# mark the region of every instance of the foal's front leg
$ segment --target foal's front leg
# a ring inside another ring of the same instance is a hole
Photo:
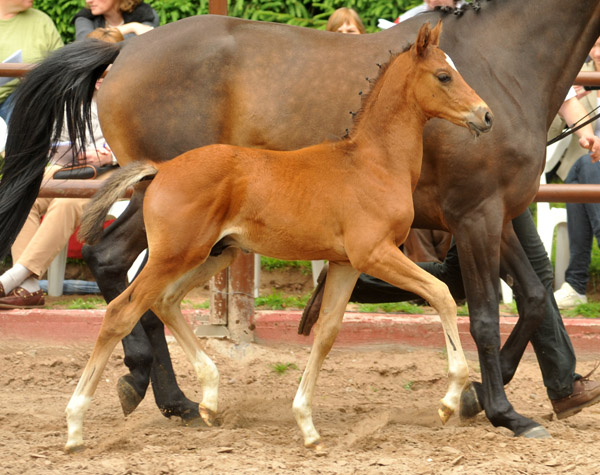
[[[360,273],[349,265],[330,262],[327,280],[325,287],[323,300],[318,321],[315,328],[315,336],[308,362],[294,400],[293,405],[294,414],[304,438],[304,446],[314,448],[318,451],[323,449],[320,437],[314,425],[312,418],[312,403],[319,372],[323,362],[330,350],[339,332],[348,300]]]
[[[360,267],[361,271],[385,281],[397,287],[413,292],[428,301],[438,312],[443,327],[447,350],[449,369],[448,373],[449,385],[447,393],[442,400],[438,413],[444,424],[459,407],[461,393],[468,380],[468,367],[462,348],[457,326],[456,304],[445,284],[419,267],[404,255],[392,242],[387,245],[378,246],[375,251],[368,253],[369,257]]]

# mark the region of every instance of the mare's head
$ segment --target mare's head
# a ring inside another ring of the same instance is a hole
[[[415,90],[415,96],[421,108],[428,117],[438,117],[467,128],[477,135],[489,131],[492,125],[492,113],[487,105],[464,80],[456,68],[449,56],[438,47],[443,24],[439,22],[432,30],[429,23],[425,23],[419,30],[416,41],[410,48],[409,53],[413,62],[413,83]]]

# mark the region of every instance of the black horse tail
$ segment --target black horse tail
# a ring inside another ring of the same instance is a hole
[[[96,193],[84,212],[80,225],[80,229],[78,233],[78,238],[83,242],[90,244],[94,244],[99,240],[103,233],[103,225],[109,210],[113,203],[123,196],[128,188],[145,179],[152,179],[158,170],[153,162],[147,161],[136,161],[124,167],[117,169],[105,182],[98,192]]]
[[[83,149],[87,129],[91,131],[91,104],[95,83],[120,52],[121,43],[110,43],[90,39],[68,45],[56,51],[29,72],[16,90],[14,108],[9,121],[4,163],[0,172],[0,259],[7,255],[13,242],[23,225],[39,191],[47,163],[56,149],[56,144],[65,126],[68,130],[72,149],[75,153]]]

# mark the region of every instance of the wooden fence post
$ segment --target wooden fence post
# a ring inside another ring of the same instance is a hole
[[[211,281],[211,308],[210,323],[216,323],[227,322],[230,338],[237,343],[253,341],[253,332],[251,328],[254,306],[253,288],[254,280],[254,254],[243,254],[226,270],[216,275]],[[227,0],[209,0],[209,14],[227,15]]]

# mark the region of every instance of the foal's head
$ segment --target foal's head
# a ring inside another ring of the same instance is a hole
[[[438,22],[435,28],[431,29],[429,23],[425,23],[419,30],[416,41],[410,48],[409,52],[412,62],[412,87],[414,87],[414,96],[427,117],[438,117],[468,128],[477,135],[490,130],[492,123],[492,113],[487,105],[464,80],[456,68],[449,56],[438,47],[440,35],[442,30],[442,23]]]

